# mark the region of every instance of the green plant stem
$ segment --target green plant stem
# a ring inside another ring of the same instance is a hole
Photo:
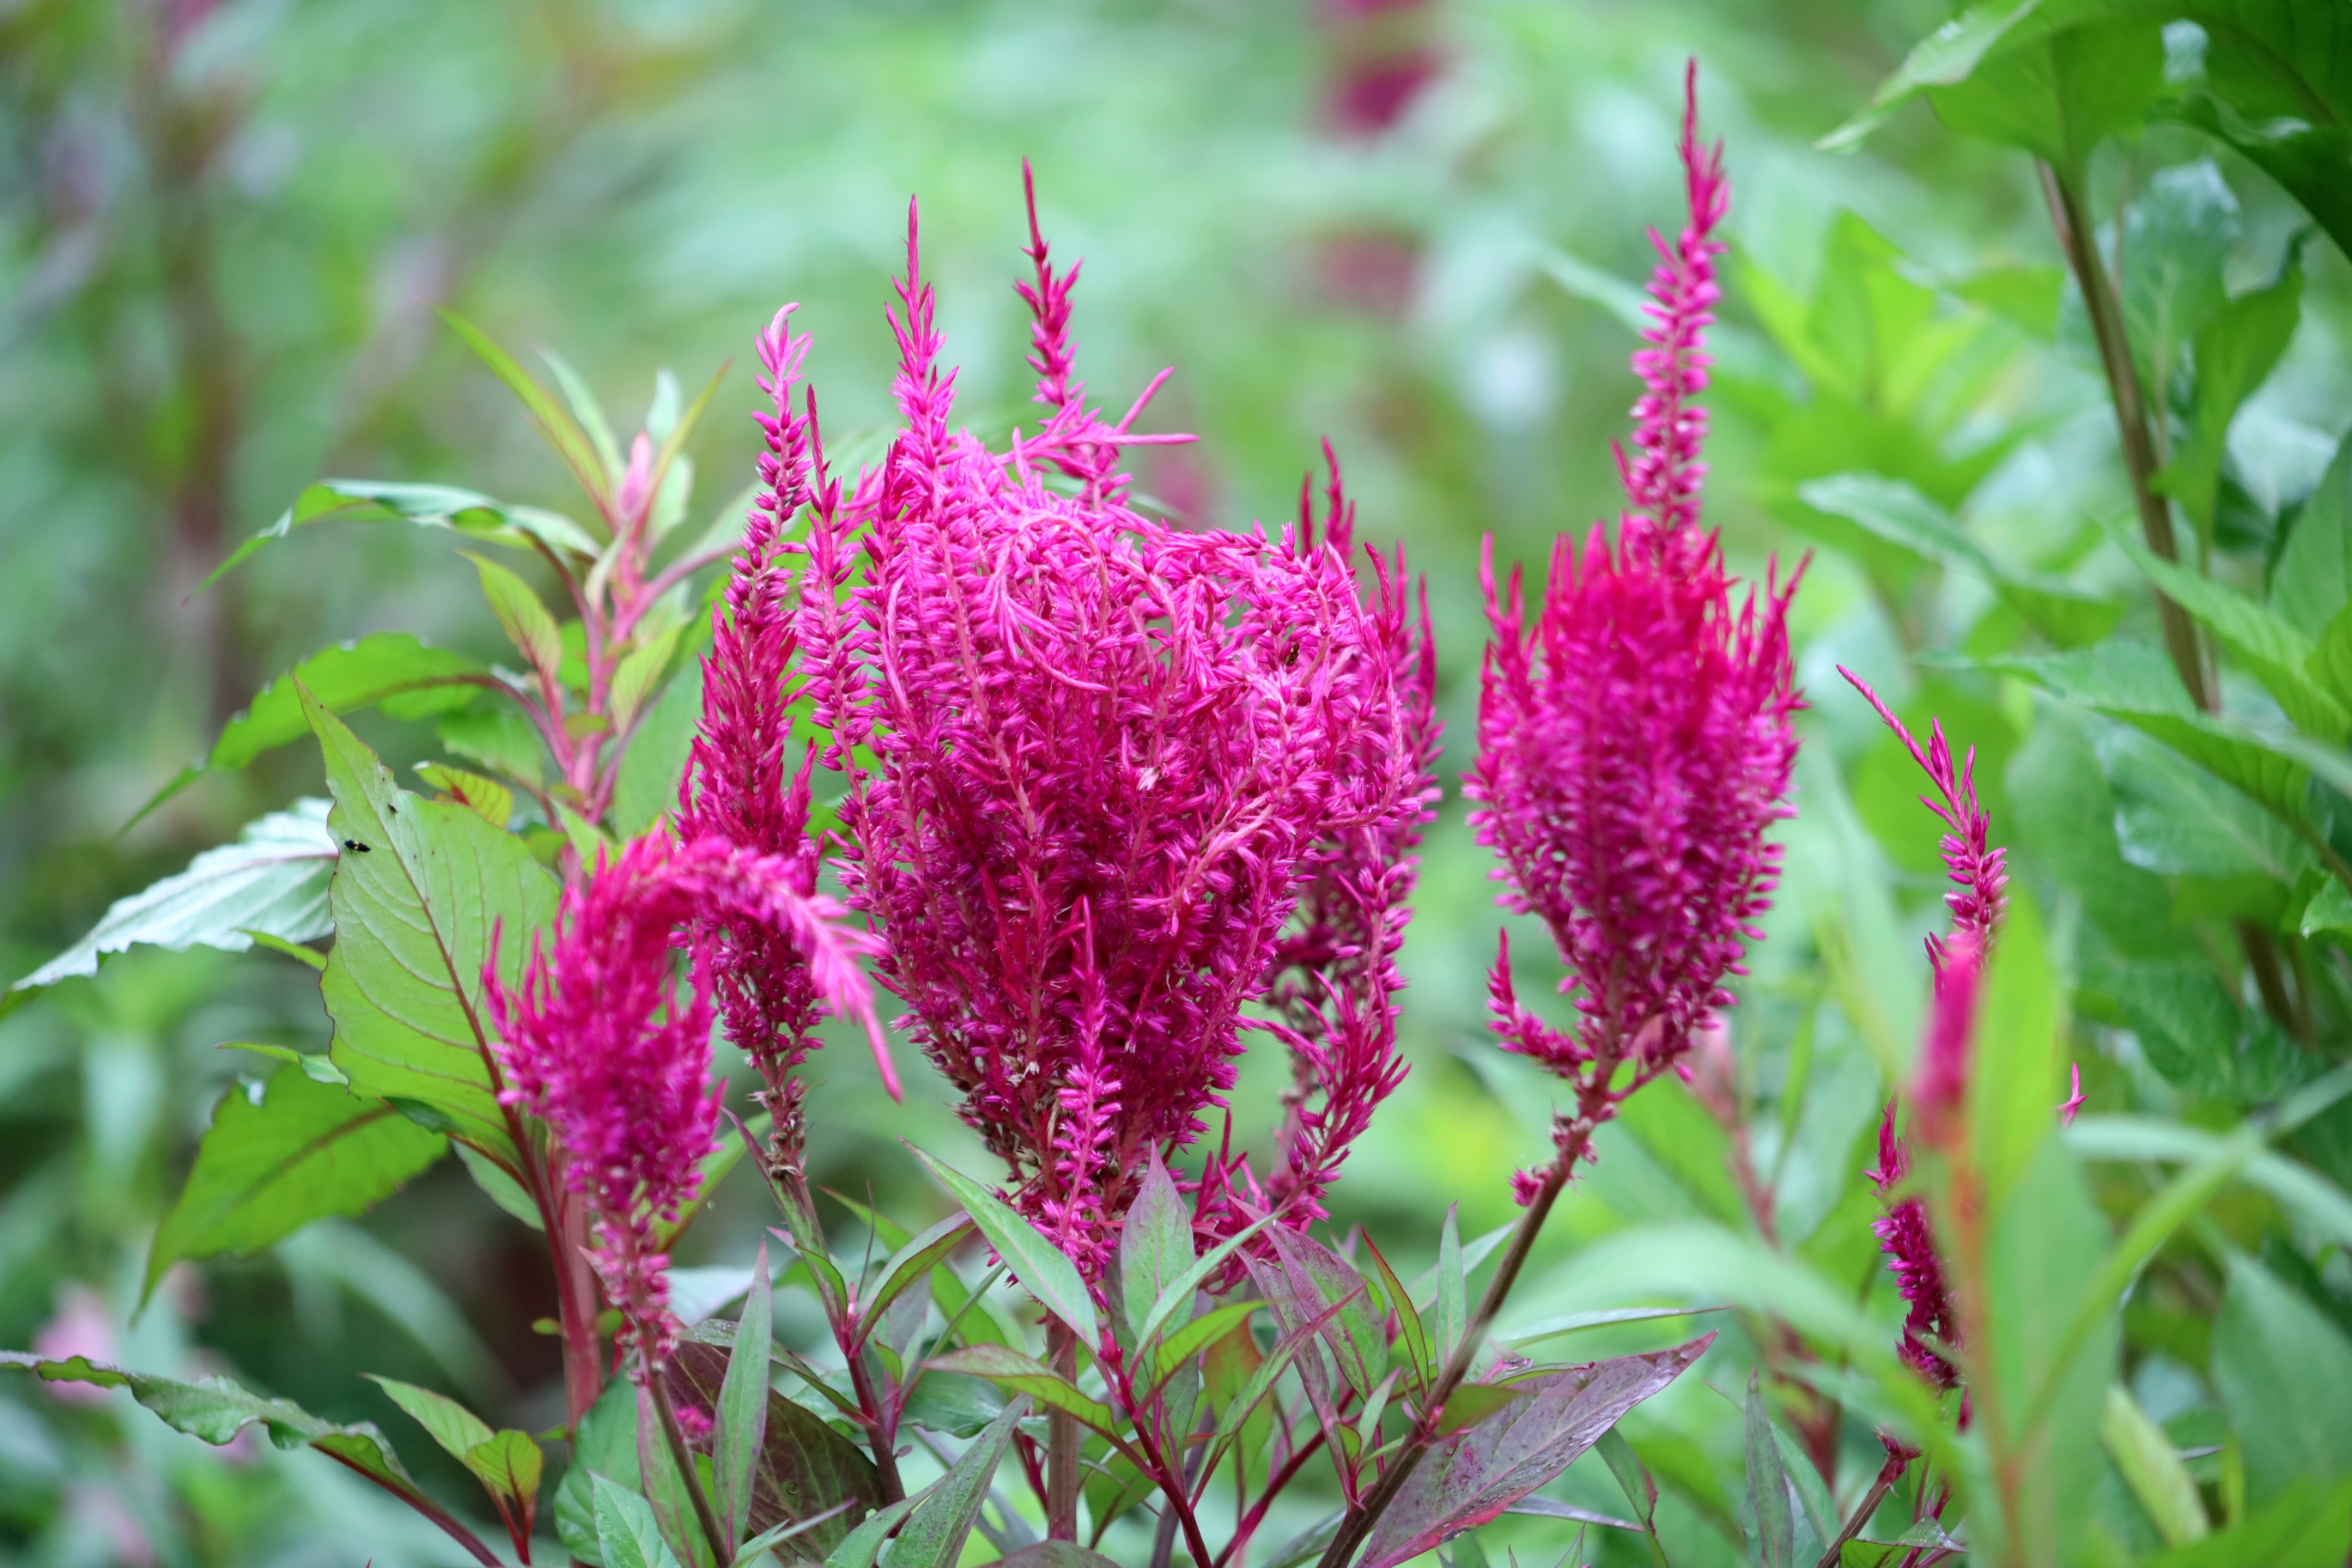
[[[2178,563],[2179,553],[2168,501],[2153,489],[2158,462],[2145,398],[2131,355],[2119,300],[2096,250],[2091,216],[2077,187],[2048,163],[2038,166],[2053,221],[2084,302],[2110,392],[2127,476],[2147,547],[2167,563]],[[2158,591],[2157,600],[2164,641],[2176,670],[2199,710],[2217,711],[2217,697],[2207,679],[2195,624],[2180,605]]]
[[[1049,1413],[1046,1469],[1047,1539],[1076,1542],[1080,1450],[1080,1435],[1076,1416],[1057,1408]],[[1052,1367],[1065,1381],[1075,1383],[1076,1372],[1076,1337],[1068,1327],[1055,1319],[1048,1330],[1048,1349]]]
[[[645,1384],[698,1524],[719,1568],[728,1568],[734,1559],[734,1547],[727,1542],[714,1509],[701,1481],[679,1425],[662,1374],[658,1371],[648,1373]]]
[[[2111,395],[2126,469],[2147,548],[2164,561],[2178,563],[2179,553],[2168,501],[2154,489],[2158,459],[2147,399],[2135,365],[2116,285],[2097,254],[2090,214],[2077,184],[2046,163],[2037,165],[2054,226],[2083,297]],[[2215,713],[2221,707],[2218,683],[2209,679],[2196,625],[2182,606],[2158,590],[2157,602],[2163,637],[2169,658],[2197,709]],[[2283,1028],[2301,1038],[2300,1012],[2286,994],[2274,942],[2268,931],[2248,921],[2239,921],[2235,932],[2269,1013]]]

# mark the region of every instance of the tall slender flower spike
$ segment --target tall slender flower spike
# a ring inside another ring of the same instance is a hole
[[[832,926],[833,910],[792,889],[792,864],[709,838],[679,846],[658,827],[566,889],[551,939],[534,937],[531,960],[520,988],[508,990],[490,963],[483,976],[505,1103],[521,1105],[551,1127],[567,1187],[585,1199],[597,1232],[590,1258],[647,1377],[664,1364],[677,1337],[656,1226],[676,1221],[698,1194],[701,1163],[713,1148],[719,1089],[709,1072],[710,999],[699,986],[681,995],[672,957],[677,931],[709,910],[785,933],[803,949],[819,997],[845,1012],[871,1011],[846,934]]]
[[[1928,1343],[1927,1335],[1956,1347],[1960,1342],[1959,1319],[1953,1309],[1925,1201],[1916,1195],[1895,1196],[1911,1170],[1908,1149],[1895,1130],[1895,1103],[1889,1101],[1879,1133],[1879,1167],[1865,1173],[1886,1208],[1872,1226],[1908,1308],[1898,1356],[1933,1387],[1944,1391],[1957,1386],[1959,1375],[1952,1364]]]
[[[1407,1070],[1396,1042],[1397,996],[1403,984],[1395,961],[1408,921],[1423,828],[1434,816],[1440,727],[1434,712],[1435,659],[1424,583],[1412,605],[1401,545],[1391,559],[1371,552],[1374,618],[1390,664],[1408,749],[1412,807],[1379,821],[1347,826],[1321,847],[1322,864],[1301,899],[1290,930],[1277,944],[1268,1005],[1280,1021],[1267,1025],[1293,1053],[1294,1078],[1278,1141],[1281,1161],[1262,1193],[1263,1204],[1298,1228],[1324,1216],[1320,1200],[1379,1104],[1401,1085]],[[1352,553],[1355,506],[1345,495],[1337,457],[1327,441],[1324,537],[1343,560]],[[1298,531],[1311,545],[1315,528],[1311,483],[1302,483]],[[1235,1166],[1213,1173],[1230,1184]]]
[[[792,403],[810,339],[790,335],[788,305],[757,341],[772,411],[755,416],[766,438],[759,467],[761,478],[723,607],[713,606],[713,647],[704,660],[704,713],[680,791],[677,824],[683,839],[722,842],[772,858],[793,897],[814,903],[821,853],[808,829],[814,744],[789,779],[786,752],[799,685],[792,671],[796,645],[789,574],[777,542],[810,493],[814,409],[795,413]],[[698,981],[713,997],[730,1039],[757,1069],[764,1085],[758,1098],[772,1115],[766,1164],[800,1236],[814,1234],[802,1169],[804,1085],[797,1071],[818,1040],[814,1032],[824,1011],[809,957],[794,932],[716,907],[698,915],[693,936]],[[900,1085],[871,1009],[864,1016],[884,1087],[896,1100]]]
[[[1098,1273],[1150,1153],[1192,1140],[1233,1079],[1244,1005],[1265,992],[1283,924],[1340,836],[1413,816],[1412,740],[1389,625],[1363,603],[1339,552],[1302,533],[1184,532],[1129,508],[1121,453],[1150,437],[1132,429],[1150,390],[1115,424],[1084,401],[1067,333],[1070,275],[1056,271],[1033,220],[1032,354],[1043,425],[1000,454],[950,425],[953,397],[910,218],[908,272],[889,317],[901,353],[896,393],[905,429],[847,498],[822,486],[814,500],[797,631],[817,722],[835,731],[832,766],[866,743],[879,765],[852,773],[843,884],[888,943],[877,973],[908,1004],[909,1032],[962,1095],[962,1114],[1011,1170],[1018,1203],[1091,1274]]]
[[[1697,142],[1695,74],[1681,141],[1691,219],[1652,280],[1654,324],[1634,361],[1647,390],[1636,407],[1638,459],[1622,465],[1628,500],[1613,545],[1597,524],[1580,546],[1567,535],[1556,542],[1545,600],[1529,623],[1517,570],[1498,593],[1489,540],[1481,570],[1494,631],[1483,668],[1479,756],[1467,782],[1476,835],[1500,857],[1505,906],[1545,920],[1567,965],[1580,1024],[1571,1034],[1544,1026],[1517,1002],[1505,948],[1490,984],[1494,1021],[1504,1047],[1529,1057],[1578,1085],[1578,1111],[1558,1124],[1561,1180],[1594,1126],[1631,1090],[1675,1061],[1712,1010],[1731,1003],[1722,980],[1740,971],[1744,948],[1777,880],[1780,851],[1765,836],[1782,816],[1797,746],[1786,609],[1797,582],[1768,581],[1736,605],[1717,536],[1697,529],[1703,415],[1688,400],[1705,383],[1704,329],[1713,300],[1714,229],[1728,201],[1719,154]],[[1612,1089],[1618,1066],[1632,1062],[1634,1077]],[[1522,1177],[1523,1200],[1540,1184]]]

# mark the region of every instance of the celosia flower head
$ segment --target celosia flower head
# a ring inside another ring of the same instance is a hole
[[[712,607],[712,649],[704,660],[703,716],[680,789],[678,825],[683,839],[720,841],[767,858],[792,896],[830,914],[830,905],[815,891],[821,854],[808,829],[813,742],[794,772],[786,755],[798,683],[792,671],[796,647],[789,574],[777,542],[809,494],[814,410],[795,411],[792,403],[810,339],[789,333],[791,305],[780,310],[757,344],[772,410],[755,415],[766,441],[759,464],[761,479],[722,606]],[[730,1037],[761,1075],[782,1158],[797,1157],[800,1083],[793,1074],[817,1042],[814,1031],[824,1009],[801,933],[717,907],[700,911],[695,932],[698,972],[715,1000]],[[864,1016],[886,1090],[898,1099],[900,1085],[871,1009]]]
[[[1494,632],[1483,671],[1478,762],[1467,780],[1476,835],[1501,857],[1506,906],[1544,919],[1567,964],[1582,1022],[1573,1035],[1549,1028],[1519,1007],[1511,991],[1506,949],[1492,983],[1496,1022],[1506,1045],[1571,1078],[1588,1064],[1637,1058],[1654,1068],[1679,1055],[1710,1010],[1731,1002],[1722,980],[1740,971],[1743,947],[1776,882],[1780,851],[1765,836],[1782,816],[1798,742],[1790,720],[1797,708],[1784,614],[1795,580],[1736,597],[1715,536],[1697,528],[1703,415],[1690,400],[1706,383],[1702,335],[1715,295],[1712,231],[1727,202],[1719,153],[1698,145],[1694,99],[1681,142],[1691,213],[1677,244],[1656,240],[1663,261],[1652,284],[1654,325],[1634,361],[1646,388],[1636,407],[1638,458],[1621,462],[1629,501],[1612,542],[1597,524],[1583,541],[1558,540],[1543,602],[1529,616],[1516,570],[1498,591],[1488,549],[1482,571]]]
[[[677,1220],[698,1194],[701,1163],[713,1149],[719,1089],[710,1074],[711,1005],[699,987],[681,992],[673,958],[679,930],[711,910],[787,933],[801,944],[821,997],[848,1012],[865,1006],[864,983],[825,905],[793,892],[789,863],[709,838],[680,846],[657,827],[567,887],[551,932],[535,936],[524,981],[511,992],[485,966],[486,1004],[499,1037],[493,1048],[502,1078],[501,1102],[523,1107],[548,1124],[561,1155],[564,1184],[587,1202],[597,1233],[590,1258],[648,1370],[663,1364],[678,1331],[667,1305],[667,1258],[656,1246],[656,1225]]]
[[[1887,1207],[1872,1225],[1908,1310],[1898,1352],[1902,1360],[1934,1387],[1946,1391],[1957,1385],[1959,1374],[1948,1361],[1927,1342],[1930,1336],[1954,1347],[1960,1342],[1958,1320],[1953,1310],[1929,1217],[1923,1200],[1915,1195],[1894,1196],[1909,1174],[1909,1152],[1895,1130],[1895,1104],[1889,1102],[1879,1133],[1879,1167],[1865,1173]]]
[[[850,497],[819,485],[799,626],[806,679],[839,762],[850,745],[869,745],[878,765],[856,774],[842,814],[853,835],[843,881],[888,943],[878,973],[908,1005],[910,1032],[962,1095],[962,1114],[1014,1173],[1020,1204],[1090,1270],[1098,1268],[1150,1153],[1194,1138],[1233,1079],[1244,1005],[1265,987],[1279,931],[1335,837],[1412,813],[1412,746],[1390,636],[1337,551],[1300,532],[1184,531],[1129,506],[1120,454],[1134,444],[1141,399],[1114,424],[1089,406],[1072,374],[1067,275],[1051,266],[1032,206],[1033,358],[1043,422],[1001,453],[950,423],[954,398],[909,221],[908,269],[890,318],[902,357],[895,390],[905,430]],[[855,546],[865,570],[846,601]]]

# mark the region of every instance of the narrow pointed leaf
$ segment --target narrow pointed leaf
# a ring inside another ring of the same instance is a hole
[[[1383,1292],[1399,1324],[1399,1339],[1407,1356],[1411,1373],[1416,1385],[1425,1381],[1430,1357],[1429,1334],[1409,1293],[1380,1250],[1368,1236],[1364,1240],[1380,1275]]]
[[[890,1259],[870,1294],[861,1304],[860,1316],[851,1342],[862,1345],[890,1306],[909,1289],[928,1277],[933,1268],[944,1260],[975,1228],[970,1216],[961,1213],[948,1216],[906,1242]]]
[[[1141,1331],[1143,1321],[1171,1283],[1190,1269],[1195,1259],[1191,1214],[1155,1150],[1137,1196],[1122,1225],[1117,1259],[1121,1300],[1138,1352],[1147,1348]]]
[[[889,1531],[899,1524],[928,1494],[919,1494],[916,1497],[901,1500],[879,1510],[846,1536],[824,1560],[824,1568],[872,1568]]]
[[[1109,1406],[1092,1398],[1045,1364],[1019,1351],[992,1343],[965,1347],[932,1360],[929,1364],[933,1370],[982,1377],[1013,1393],[1025,1394],[1040,1405],[1063,1411],[1105,1436],[1118,1437],[1117,1417]]]
[[[1076,1265],[1031,1223],[982,1185],[917,1149],[915,1154],[966,1211],[1022,1285],[1090,1348],[1102,1342],[1094,1305]]]
[[[1190,1321],[1170,1334],[1150,1352],[1151,1372],[1150,1387],[1154,1393],[1196,1355],[1234,1330],[1264,1304],[1255,1300],[1226,1303]]]
[[[1258,1219],[1203,1255],[1163,1289],[1139,1330],[1139,1342],[1148,1342],[1161,1326],[1180,1311],[1188,1311],[1194,1295],[1210,1277],[1221,1270],[1238,1249],[1271,1223],[1271,1215]]]
[[[1675,1349],[1531,1375],[1514,1386],[1531,1386],[1531,1396],[1467,1429],[1433,1452],[1417,1468],[1370,1534],[1358,1568],[1391,1568],[1470,1528],[1487,1521],[1560,1474],[1633,1405],[1664,1388],[1704,1353],[1714,1335]]]
[[[759,1250],[718,1401],[714,1465],[717,1492],[715,1502],[730,1540],[740,1540],[751,1506],[753,1479],[765,1436],[771,1391],[769,1385],[772,1303],[765,1244]]]
[[[822,1554],[842,1542],[880,1498],[878,1477],[865,1451],[806,1407],[772,1391],[762,1379],[758,1385],[765,1399],[761,1440],[755,1452],[741,1528],[757,1533],[790,1522],[809,1521],[808,1544],[812,1553]],[[712,1418],[716,1434],[725,1430],[720,1412],[738,1354],[745,1352],[740,1326],[707,1321],[676,1349],[667,1373],[672,1398],[680,1409],[690,1407]],[[774,1346],[774,1360],[792,1365],[798,1360],[782,1346]]]
[[[571,470],[583,489],[602,505],[609,502],[610,488],[593,443],[569,415],[510,354],[468,321],[445,309],[439,313],[524,405],[536,427]]]
[[[1026,1398],[1017,1398],[966,1450],[914,1509],[897,1537],[891,1551],[890,1568],[954,1568],[1016,1425],[1030,1406]]]

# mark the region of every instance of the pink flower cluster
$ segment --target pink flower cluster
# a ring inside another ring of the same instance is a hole
[[[486,966],[485,1003],[500,1038],[493,1049],[503,1079],[500,1099],[546,1121],[554,1137],[565,1186],[586,1200],[597,1234],[590,1256],[608,1300],[620,1310],[647,1373],[665,1363],[677,1330],[667,1306],[667,1258],[658,1246],[656,1226],[677,1221],[699,1192],[701,1163],[713,1150],[719,1088],[710,1077],[711,1001],[698,986],[681,993],[674,958],[678,929],[718,910],[727,921],[757,923],[798,943],[824,1000],[846,1012],[871,1011],[851,933],[838,931],[830,901],[794,892],[791,862],[710,837],[679,845],[657,827],[567,887],[551,934],[537,937],[521,986],[511,991]]]
[[[1676,245],[1656,238],[1663,262],[1652,282],[1654,326],[1634,360],[1646,389],[1636,407],[1638,459],[1620,461],[1629,501],[1612,544],[1597,524],[1580,545],[1565,535],[1556,543],[1544,602],[1529,620],[1517,569],[1498,593],[1489,542],[1482,571],[1494,632],[1483,670],[1479,756],[1467,782],[1476,835],[1500,857],[1505,906],[1545,920],[1566,963],[1581,1024],[1572,1034],[1548,1026],[1517,1002],[1506,943],[1491,979],[1493,1017],[1503,1044],[1591,1090],[1580,1117],[1606,1115],[1615,1066],[1637,1061],[1636,1084],[1678,1057],[1712,1011],[1731,1002],[1722,979],[1740,971],[1743,948],[1776,883],[1780,852],[1765,836],[1782,816],[1797,746],[1786,609],[1796,583],[1768,582],[1736,603],[1717,536],[1697,528],[1704,415],[1690,400],[1705,385],[1704,329],[1716,296],[1713,231],[1728,202],[1719,153],[1697,143],[1694,76],[1681,144],[1691,216]]]
[[[1132,427],[1153,387],[1114,425],[1091,407],[1071,373],[1067,275],[1056,271],[1036,230],[1032,202],[1033,357],[1044,421],[1001,453],[950,426],[953,396],[910,219],[908,272],[889,317],[902,356],[895,390],[905,429],[851,494],[816,486],[797,631],[816,722],[833,731],[828,764],[868,745],[878,765],[855,771],[845,806],[844,885],[887,941],[879,976],[908,1005],[910,1032],[963,1097],[962,1114],[1013,1173],[1019,1204],[1091,1271],[1098,1268],[1150,1153],[1194,1139],[1233,1079],[1244,1005],[1266,987],[1279,935],[1306,886],[1359,830],[1391,836],[1423,809],[1412,765],[1425,747],[1410,688],[1420,667],[1397,654],[1405,594],[1391,576],[1368,607],[1338,539],[1180,530],[1129,506],[1121,453],[1148,441]],[[1387,1020],[1366,1015],[1352,1036],[1380,1037]],[[1328,1147],[1305,1158],[1316,1172],[1338,1163]],[[1349,1086],[1343,1106],[1378,1098],[1372,1088]],[[1362,889],[1386,910],[1395,888]]]

